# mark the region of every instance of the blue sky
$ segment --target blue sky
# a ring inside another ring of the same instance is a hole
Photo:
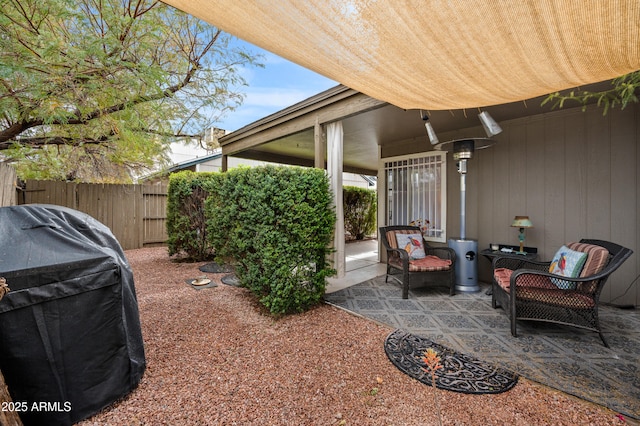
[[[245,69],[241,72],[249,85],[241,90],[245,95],[243,105],[223,118],[216,126],[231,132],[271,114],[337,85],[338,83],[284,59],[276,55],[240,40],[236,40],[239,45],[244,45],[250,52],[263,55],[263,59],[259,62],[264,63],[264,68],[255,67]]]

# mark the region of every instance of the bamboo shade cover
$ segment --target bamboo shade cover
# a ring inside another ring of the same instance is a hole
[[[329,0],[164,0],[169,4],[206,21],[235,36],[370,96],[405,109],[451,109],[487,106],[526,99],[565,89],[606,80],[640,69],[640,0]]]

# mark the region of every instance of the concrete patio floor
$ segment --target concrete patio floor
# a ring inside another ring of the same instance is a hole
[[[359,241],[347,242],[345,246],[346,273],[344,277],[338,278],[333,277],[328,279],[328,284],[326,289],[326,293],[331,293],[376,277],[385,274],[385,264],[379,263],[378,248],[378,240],[373,239]]]
[[[523,321],[518,324],[519,338],[512,337],[509,331],[509,321],[503,310],[491,308],[491,296],[486,294],[488,283],[480,283],[481,291],[449,296],[447,288],[429,287],[410,291],[409,299],[401,299],[401,287],[395,282],[384,283],[385,264],[378,262],[378,242],[374,240],[346,244],[346,260],[347,272],[343,278],[329,280],[325,298],[327,302],[368,318],[430,339],[453,349],[482,359],[491,361],[522,376],[581,398],[610,408],[624,415],[632,425],[640,419],[640,311],[620,309],[605,305],[600,308],[600,318],[611,348],[605,348],[596,333],[558,325]]]

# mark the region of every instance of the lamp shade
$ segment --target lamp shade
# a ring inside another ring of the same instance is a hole
[[[522,228],[530,228],[534,227],[528,216],[515,216],[515,217],[511,225],[511,227]]]
[[[491,116],[487,111],[482,111],[478,116],[487,135],[490,138],[502,132],[502,128],[498,124]]]
[[[439,143],[439,140],[430,122],[425,120],[425,125],[428,137],[432,145],[435,145]]]

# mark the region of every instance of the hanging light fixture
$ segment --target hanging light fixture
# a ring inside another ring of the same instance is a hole
[[[486,138],[482,137],[468,138],[463,140],[472,142],[471,152],[489,147],[496,142],[490,138],[502,132],[503,131],[501,127],[492,117],[487,111],[482,111],[478,116],[480,121],[487,136]],[[438,138],[427,114],[420,111],[421,117],[425,124],[425,126],[430,143],[438,150],[445,150],[450,144],[454,144],[454,154],[456,151],[455,146],[460,140],[453,140],[441,143]]]
[[[478,116],[481,122],[486,133],[489,138],[498,134],[502,132],[502,128],[499,125],[491,116],[487,111],[482,111]]]
[[[425,113],[423,114],[421,110],[421,116],[424,122],[425,122],[425,126],[429,140],[430,140],[431,145],[435,145],[439,143],[439,140],[436,133],[435,132],[431,123],[429,120],[429,116]]]

